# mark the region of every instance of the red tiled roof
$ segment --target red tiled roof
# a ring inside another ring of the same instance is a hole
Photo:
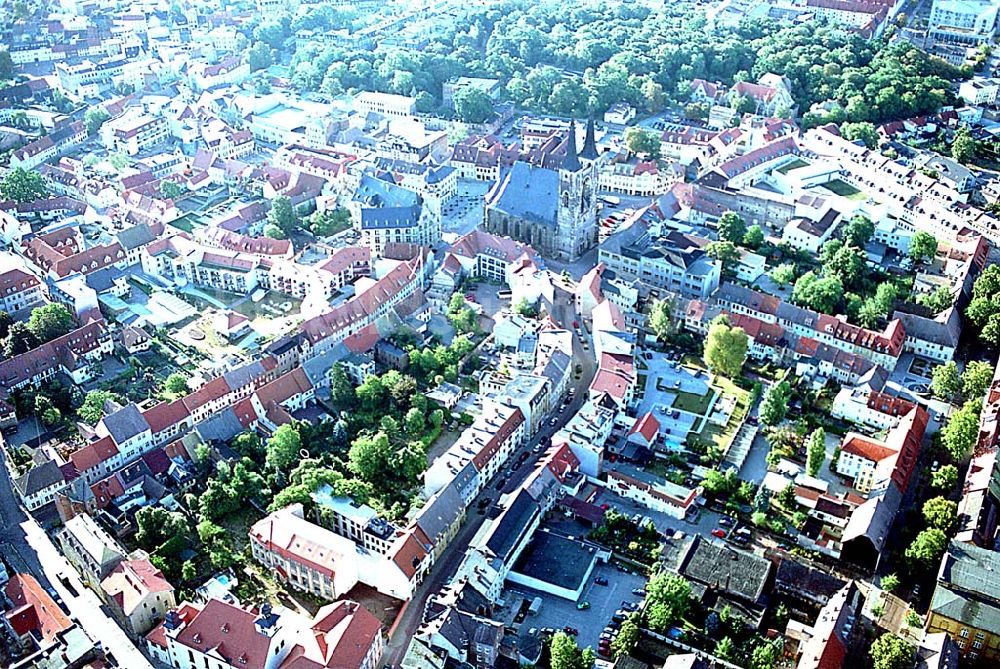
[[[85,472],[118,455],[119,451],[112,438],[107,436],[86,445],[71,454],[69,459],[75,467],[78,473]]]
[[[16,633],[20,636],[32,632],[37,632],[43,639],[50,641],[60,633],[71,628],[73,624],[59,606],[31,574],[14,574],[5,587],[5,593],[14,606],[4,614]]]
[[[651,411],[641,416],[637,418],[629,432],[629,435],[636,434],[640,434],[645,439],[647,443],[652,443],[655,439],[658,433],[660,424]]]
[[[156,434],[180,423],[190,416],[190,414],[185,404],[184,398],[168,402],[161,402],[143,412],[143,416],[149,425],[152,433]]]

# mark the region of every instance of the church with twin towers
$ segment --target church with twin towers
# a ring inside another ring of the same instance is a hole
[[[492,233],[510,237],[531,246],[544,257],[567,261],[576,260],[598,243],[597,199],[598,177],[601,157],[596,144],[594,123],[592,119],[587,124],[582,148],[578,149],[576,123],[571,120],[566,138],[558,142],[550,142],[524,155],[504,172],[486,195],[485,212],[485,228]]]

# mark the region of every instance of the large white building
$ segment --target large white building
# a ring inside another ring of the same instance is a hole
[[[999,5],[991,0],[933,0],[928,25],[928,31],[931,36],[941,41],[975,45],[992,39],[996,32]]]

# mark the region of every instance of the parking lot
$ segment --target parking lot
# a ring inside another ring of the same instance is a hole
[[[581,647],[590,646],[596,650],[601,633],[623,602],[639,602],[642,598],[631,593],[633,589],[643,588],[647,579],[645,575],[619,571],[614,565],[599,563],[594,570],[593,575],[584,590],[581,600],[590,602],[590,609],[578,610],[577,603],[517,585],[510,590],[528,598],[541,597],[544,603],[538,613],[525,619],[521,630],[533,628],[537,631],[547,628],[560,630],[567,626],[578,629],[577,641]],[[608,585],[597,585],[594,580],[599,577],[607,578]]]

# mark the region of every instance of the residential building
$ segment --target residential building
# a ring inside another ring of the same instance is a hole
[[[20,269],[12,269],[0,274],[0,310],[12,314],[41,305],[44,301],[45,291],[43,284],[33,275]]]
[[[928,632],[945,632],[954,640],[966,662],[988,665],[1000,662],[1000,553],[973,545],[952,541],[945,554],[937,577],[937,582],[927,615],[926,628]]]
[[[169,137],[169,127],[162,117],[146,114],[141,115],[126,115],[118,119],[106,121],[101,128],[101,135],[103,143],[108,150],[120,152],[130,155],[135,155],[166,141]]]
[[[167,614],[163,622],[145,636],[146,647],[152,657],[159,662],[178,669],[200,669],[204,667],[248,669],[376,669],[386,647],[378,619],[356,601],[341,601],[321,607],[311,620],[300,613],[263,604],[256,608],[245,608],[217,599],[212,599],[204,604],[186,602]]]
[[[800,669],[838,669],[844,666],[844,662],[849,652],[862,634],[861,615],[865,599],[855,582],[851,582],[834,595],[821,609],[815,623],[808,632],[809,637],[800,647],[801,654],[796,666]]]
[[[100,584],[125,558],[125,552],[115,539],[96,523],[91,514],[81,513],[66,521],[64,529],[59,536],[66,555],[78,568],[85,581],[95,585]]]
[[[100,583],[101,594],[119,623],[133,636],[143,636],[163,619],[168,611],[176,606],[173,586],[166,580],[161,571],[150,563],[148,559],[136,559],[120,561]]]
[[[852,479],[854,487],[865,493],[884,487],[890,480],[905,490],[920,450],[922,441],[929,417],[925,409],[918,406],[910,410],[888,433],[884,441],[867,437],[853,432],[846,435],[841,444],[837,467],[838,474]]]

